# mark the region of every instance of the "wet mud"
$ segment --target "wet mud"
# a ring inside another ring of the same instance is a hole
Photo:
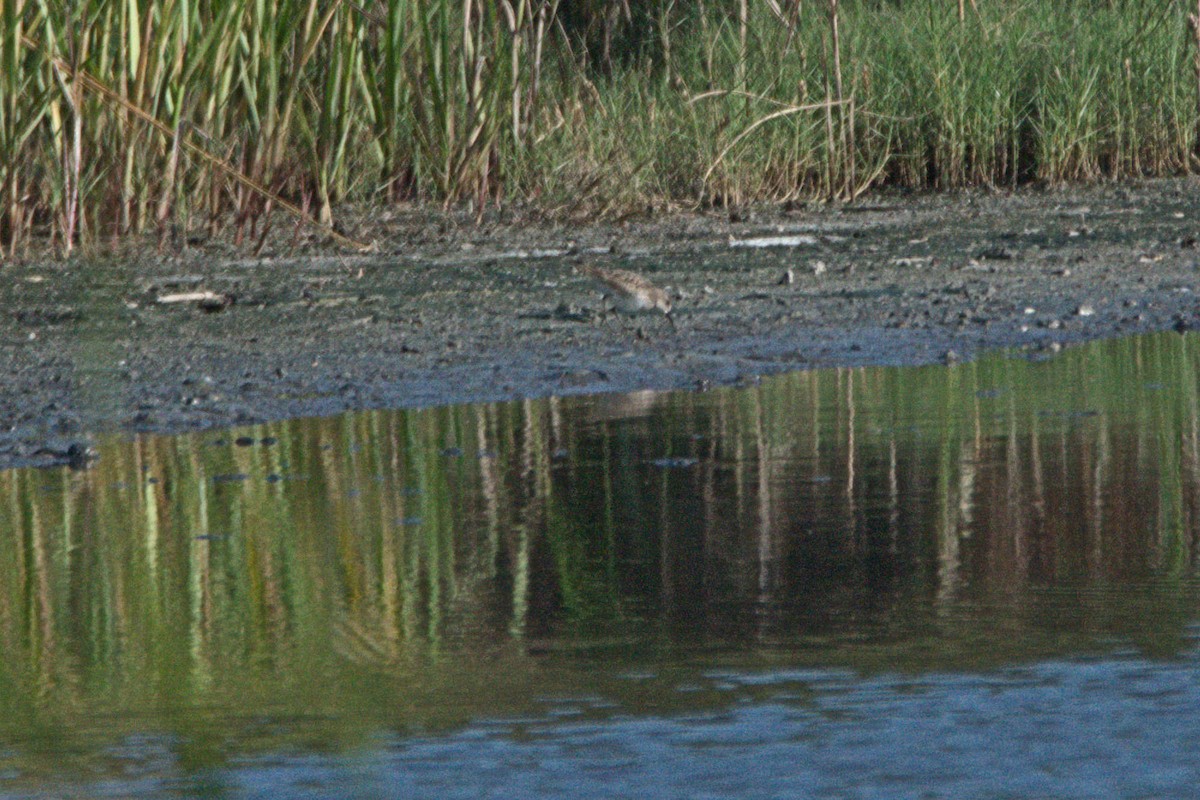
[[[359,223],[355,235],[376,240],[378,253],[345,256],[318,242],[288,241],[253,259],[218,244],[192,246],[181,254],[86,262],[9,262],[1,265],[0,364],[0,468],[29,464],[87,466],[90,437],[111,430],[170,433],[369,408],[412,407],[564,394],[709,387],[750,382],[779,371],[835,366],[949,364],[970,360],[983,348],[1017,347],[1037,358],[1079,341],[1152,331],[1200,327],[1197,287],[1200,183],[1184,179],[1079,189],[933,195],[880,194],[846,207],[821,206],[660,215],[616,225],[564,226],[488,220],[482,223],[417,212]],[[572,269],[580,261],[639,272],[675,296],[675,331],[659,316],[633,322],[600,318],[601,298],[591,283]]]

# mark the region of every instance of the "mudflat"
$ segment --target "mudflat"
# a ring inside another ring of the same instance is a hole
[[[852,205],[653,215],[624,223],[572,226],[412,211],[358,222],[353,234],[377,242],[375,253],[345,255],[320,242],[280,234],[260,257],[248,257],[222,243],[197,243],[171,256],[149,252],[95,261],[11,261],[0,266],[3,315],[0,324],[0,467],[77,463],[91,436],[109,430],[170,433],[369,408],[415,407],[565,394],[721,386],[794,369],[963,362],[984,348],[1016,347],[1036,356],[1085,340],[1161,330],[1199,328],[1200,180],[1180,179],[1011,193],[875,194]],[[573,271],[579,261],[638,272],[674,296],[676,330],[654,315],[637,321],[599,318],[600,298],[591,281]]]

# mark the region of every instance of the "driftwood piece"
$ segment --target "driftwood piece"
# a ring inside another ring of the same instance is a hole
[[[196,303],[198,307],[207,312],[220,311],[233,303],[234,299],[232,295],[203,290],[199,291],[165,294],[157,297],[156,302],[160,304],[189,303]]]

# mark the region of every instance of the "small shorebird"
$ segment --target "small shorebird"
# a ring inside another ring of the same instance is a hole
[[[631,271],[617,269],[609,270],[584,264],[577,267],[578,271],[592,278],[599,286],[614,310],[629,316],[636,316],[642,313],[662,312],[674,330],[675,324],[672,315],[672,302],[667,293],[640,275]],[[644,338],[644,333],[639,326],[638,333]],[[607,315],[607,308],[602,312]]]

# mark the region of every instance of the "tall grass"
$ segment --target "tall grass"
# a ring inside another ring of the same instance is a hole
[[[1187,0],[979,0],[975,2],[846,0],[657,0],[638,4],[600,0],[559,7],[558,0],[218,0],[86,0],[65,4],[34,0],[4,0],[0,15],[0,244],[12,254],[37,237],[63,247],[156,230],[172,237],[231,229],[235,241],[262,242],[277,207],[330,232],[338,203],[416,201],[475,206],[527,203],[561,216],[619,213],[675,205],[732,204],[820,197],[849,199],[871,186],[944,187],[1176,174],[1194,170],[1198,121],[1197,41],[1189,31]]]

